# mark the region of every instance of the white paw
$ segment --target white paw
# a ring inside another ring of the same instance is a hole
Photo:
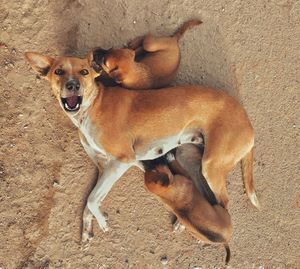
[[[105,216],[101,214],[102,215],[98,215],[96,218],[97,221],[99,225],[103,232],[107,232],[109,230],[106,220]]]
[[[174,157],[173,153],[170,152],[166,154],[166,158],[168,162],[171,162],[175,160],[175,155]]]
[[[104,224],[99,224],[99,225],[103,232],[108,232],[109,230],[109,228],[106,222],[106,220]]]
[[[81,246],[81,250],[85,250],[89,249],[90,243],[92,240],[94,236],[92,232],[84,231],[82,233],[81,241],[82,245]]]

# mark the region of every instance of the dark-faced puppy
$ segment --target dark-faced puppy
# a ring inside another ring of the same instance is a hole
[[[100,48],[96,49],[92,52],[94,58],[95,68],[100,69],[96,65],[100,66],[106,73],[125,88],[136,89],[160,88],[168,85],[175,79],[180,60],[180,50],[178,44],[179,39],[181,38],[185,31],[201,23],[201,20],[190,20],[183,25],[173,36],[165,37],[156,37],[149,34],[145,36],[139,37],[129,43],[129,48],[104,50]],[[137,57],[141,58],[137,61]]]
[[[231,218],[227,210],[218,204],[211,204],[205,197],[206,192],[199,178],[193,180],[200,181],[198,188],[186,171],[173,156],[170,152],[166,157],[157,161],[152,168],[146,166],[145,181],[145,185],[147,189],[163,202],[165,206],[175,214],[179,222],[184,225],[191,234],[198,239],[208,243],[219,243],[225,246],[227,254],[226,259],[227,264],[230,258],[230,250],[228,245],[232,232]],[[196,161],[201,155],[194,145],[185,145],[186,149],[181,149],[181,152],[189,152],[189,156],[194,157]],[[192,162],[187,167],[195,168]]]

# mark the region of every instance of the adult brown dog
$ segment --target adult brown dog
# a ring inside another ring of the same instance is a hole
[[[115,49],[105,50],[100,48],[93,50],[93,55],[95,62],[99,67],[99,71],[102,69],[112,78],[126,88],[135,89],[147,89],[160,88],[168,85],[175,79],[180,60],[180,50],[178,44],[179,40],[187,30],[202,23],[200,20],[188,20],[173,36],[165,37],[156,37],[150,34],[145,36],[139,37],[129,43],[129,48]],[[137,56],[141,56],[140,60],[136,61]]]
[[[147,189],[163,202],[165,206],[175,214],[180,223],[184,225],[188,231],[198,239],[208,243],[220,244],[224,245],[227,253],[226,258],[226,265],[230,259],[230,249],[228,245],[232,232],[231,218],[227,210],[215,203],[211,205],[205,194],[205,189],[203,179],[199,176],[199,162],[202,157],[201,153],[197,147],[190,144],[182,145],[180,150],[176,151],[176,160],[172,152],[167,153],[167,155],[153,161],[147,161],[144,163],[146,171],[145,174],[145,185]],[[183,167],[177,160],[184,160]],[[190,160],[184,159],[187,154]],[[191,175],[196,176],[192,179]]]
[[[105,197],[117,180],[132,166],[141,166],[140,161],[145,160],[155,159],[181,144],[190,143],[201,144],[204,138],[205,149],[202,161],[202,172],[219,203],[226,207],[228,202],[228,194],[226,188],[226,178],[228,174],[238,162],[242,160],[243,177],[247,194],[253,204],[258,207],[258,201],[255,194],[252,172],[254,139],[254,132],[245,110],[235,99],[222,91],[195,85],[174,87],[155,90],[128,90],[118,87],[105,87],[100,84],[96,84],[95,79],[98,75],[91,66],[93,60],[90,55],[83,59],[72,57],[61,57],[55,58],[32,52],[27,52],[26,57],[33,69],[50,82],[53,92],[62,108],[79,130],[81,142],[89,155],[97,165],[102,157],[107,160],[106,165],[96,185],[89,196],[83,217],[83,240],[87,241],[92,233],[92,219],[94,215],[101,228],[107,230],[106,220],[99,208],[100,203]]]

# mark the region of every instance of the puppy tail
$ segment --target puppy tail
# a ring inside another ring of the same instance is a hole
[[[178,29],[173,36],[173,37],[177,38],[178,41],[182,36],[183,36],[186,31],[202,23],[202,21],[197,19],[192,19],[194,20],[190,20],[184,23],[183,26]]]
[[[252,146],[252,148],[241,161],[242,174],[243,178],[244,185],[247,195],[249,198],[251,202],[256,208],[260,210],[260,204],[256,195],[253,180],[253,163],[254,153],[254,149]]]
[[[228,265],[229,262],[231,257],[231,253],[230,248],[228,244],[224,244],[225,250],[226,252],[225,265]]]

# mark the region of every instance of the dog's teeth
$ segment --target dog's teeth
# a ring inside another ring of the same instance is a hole
[[[75,109],[79,108],[79,104],[78,102],[75,108]]]

